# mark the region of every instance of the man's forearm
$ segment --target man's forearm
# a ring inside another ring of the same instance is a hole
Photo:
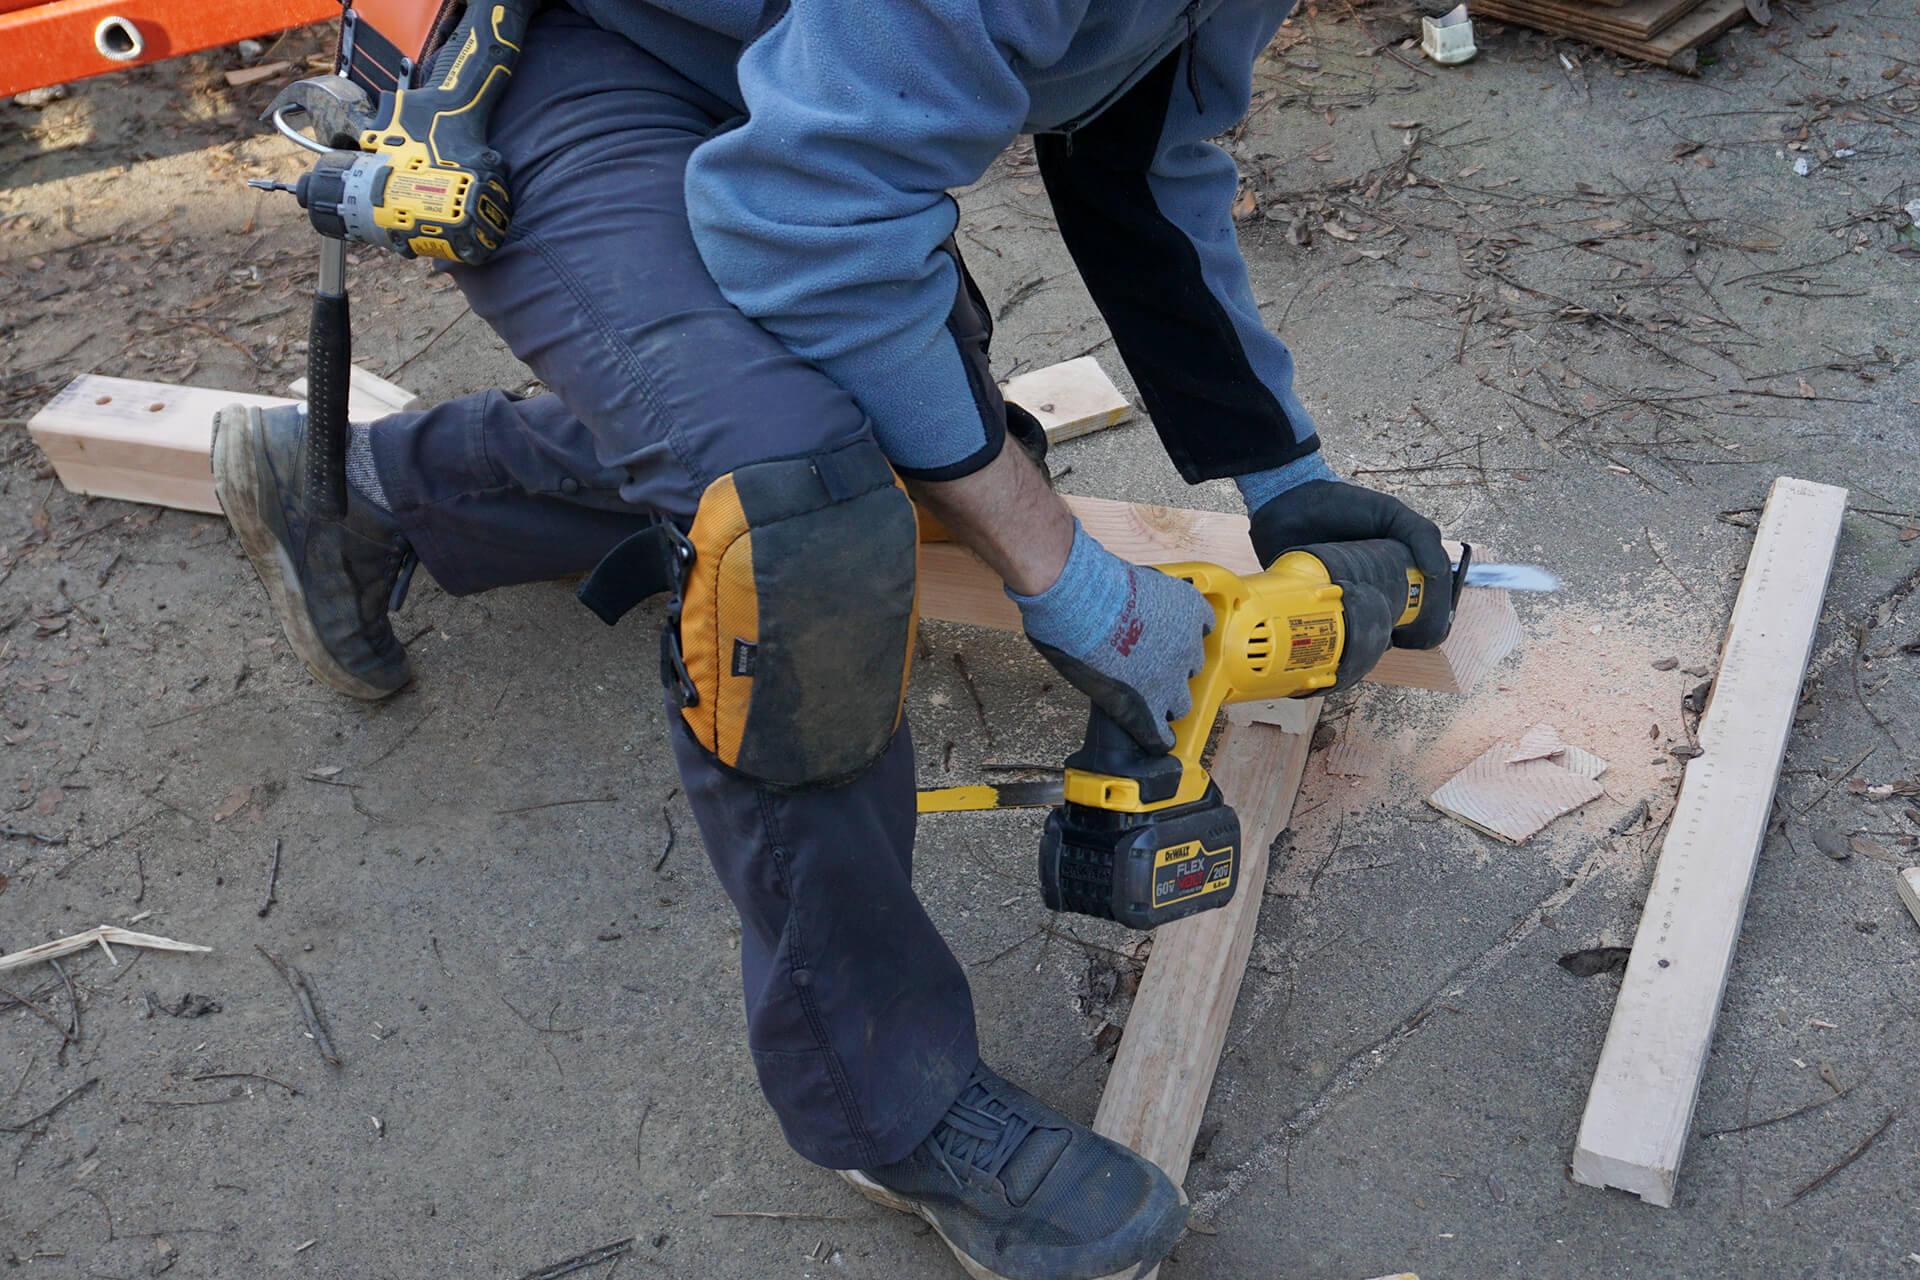
[[[955,539],[972,549],[1018,594],[1036,595],[1053,585],[1067,559],[1075,537],[1072,514],[1025,451],[1009,443],[990,464],[954,481],[908,481],[908,488],[917,503],[943,523]]]

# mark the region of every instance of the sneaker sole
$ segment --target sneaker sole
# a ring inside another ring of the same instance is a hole
[[[232,405],[216,414],[210,455],[216,495],[270,599],[271,605],[296,656],[317,679],[342,694],[369,701],[388,697],[406,682],[384,689],[353,675],[332,658],[313,626],[296,570],[285,551],[277,505],[264,504],[258,480],[265,463],[259,436],[259,409]]]
[[[921,1218],[939,1235],[972,1280],[1008,1280],[1010,1279],[981,1265],[945,1234],[936,1220],[917,1202],[896,1193],[867,1177],[858,1170],[838,1170],[839,1175],[864,1197],[876,1204]],[[1159,1264],[1159,1259],[1099,1279],[1104,1280],[1136,1280],[1151,1273]],[[1183,1206],[1189,1201],[1182,1187],[1180,1195]]]

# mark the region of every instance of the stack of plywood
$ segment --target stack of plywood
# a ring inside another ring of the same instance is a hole
[[[1749,0],[1469,0],[1470,11],[1475,15],[1575,39],[1689,74],[1697,69],[1698,47],[1728,30],[1749,14]]]

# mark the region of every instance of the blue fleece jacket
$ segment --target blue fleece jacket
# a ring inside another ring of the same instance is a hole
[[[1317,447],[1310,418],[1294,396],[1289,352],[1261,323],[1229,214],[1238,179],[1230,156],[1206,141],[1239,121],[1250,101],[1252,65],[1290,8],[1289,0],[918,0],[854,4],[833,0],[716,0],[570,0],[584,14],[646,48],[745,116],[698,147],[685,176],[689,215],[698,250],[727,298],[855,395],[889,458],[907,475],[959,475],[998,451],[1000,432],[948,324],[960,282],[956,259],[942,248],[958,222],[950,190],[974,182],[1018,134],[1056,135],[1052,166],[1042,165],[1068,244],[1109,320],[1175,461],[1191,481],[1291,463]],[[1103,112],[1125,101],[1101,146],[1076,160],[1077,140],[1096,136]],[[1184,325],[1186,357],[1169,357],[1162,335]],[[1154,277],[1148,297],[1126,275]],[[1210,367],[1228,349],[1224,375]]]

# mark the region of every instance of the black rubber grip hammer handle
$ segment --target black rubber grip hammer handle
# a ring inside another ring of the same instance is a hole
[[[350,312],[345,283],[345,243],[330,237],[324,238],[319,282],[314,298],[310,326],[308,358],[308,408],[303,465],[303,483],[309,508],[320,520],[343,521],[347,510],[345,465],[348,440],[347,406],[351,352]]]

